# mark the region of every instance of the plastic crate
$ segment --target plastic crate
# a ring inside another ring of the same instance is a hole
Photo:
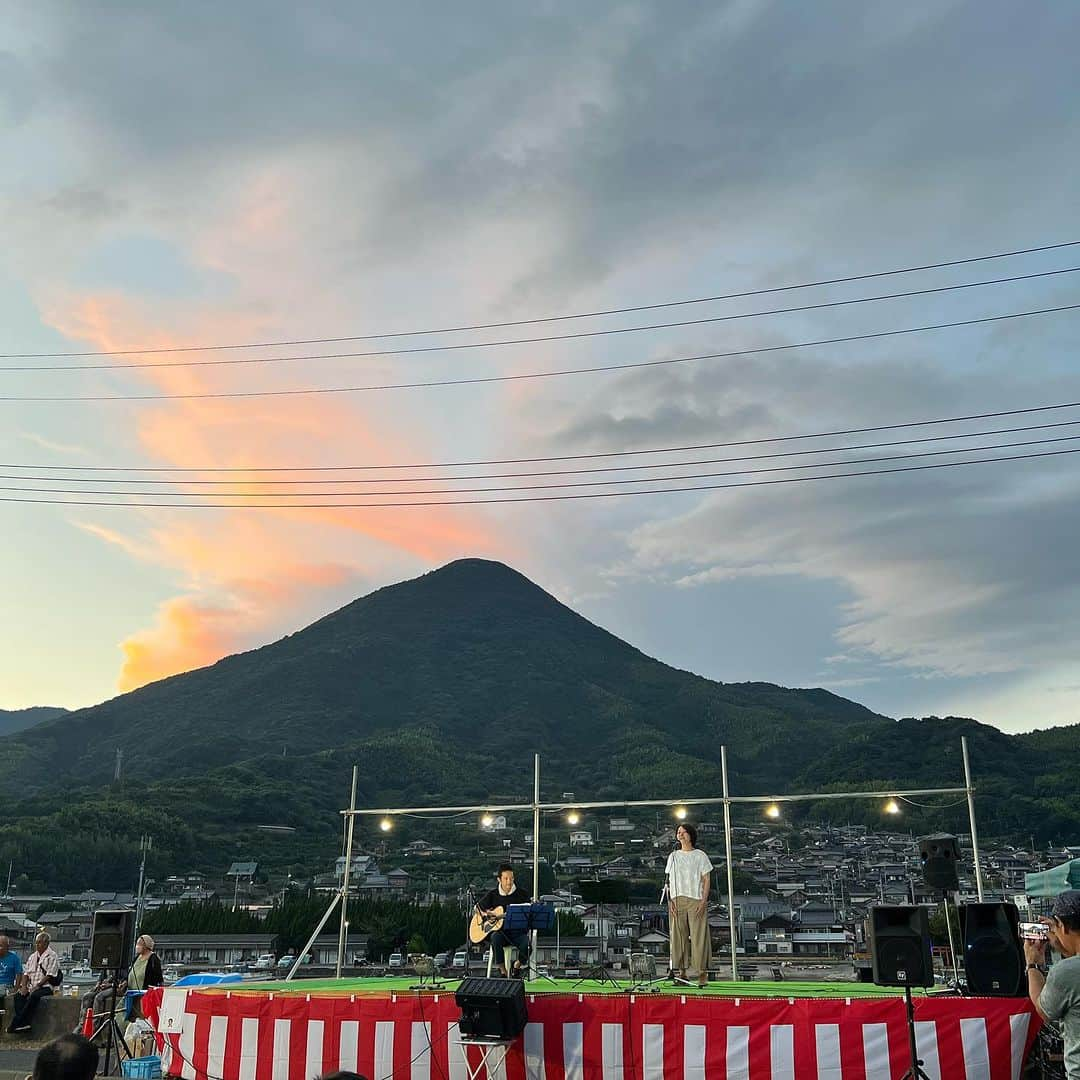
[[[162,1077],[161,1062],[160,1056],[154,1055],[124,1060],[121,1064],[122,1075],[133,1080],[158,1080]]]

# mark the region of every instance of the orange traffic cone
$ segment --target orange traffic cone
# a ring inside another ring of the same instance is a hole
[[[82,1035],[87,1038],[92,1038],[94,1031],[94,1017],[92,1007],[88,1007],[84,1019],[82,1029]]]

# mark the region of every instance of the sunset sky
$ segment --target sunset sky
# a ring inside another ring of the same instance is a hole
[[[464,344],[715,317],[1080,267],[1080,246],[879,279],[624,315],[464,333],[266,349],[95,357],[21,356],[330,338],[508,321],[750,291],[1080,240],[1080,120],[1074,70],[1080,11],[1074,4],[916,3],[264,4],[34,3],[8,4],[0,53],[0,216],[0,366],[96,365],[89,371],[0,371],[0,486],[0,512],[0,708],[84,705],[275,639],[373,589],[468,555],[502,559],[647,654],[715,678],[826,687],[890,715],[967,714],[1012,731],[1080,721],[1080,455],[832,481],[563,502],[395,508],[198,509],[30,504],[3,499],[104,500],[63,490],[137,491],[138,469],[247,470],[177,474],[231,480],[239,501],[282,468],[521,459],[758,439],[1078,402],[1077,310],[918,334],[618,371],[467,385],[315,395],[178,399],[174,396],[477,378],[745,351],[1080,303],[1078,272],[866,304],[614,335],[487,348],[215,366],[119,369],[121,363],[278,357]],[[969,424],[965,432],[1080,419],[1080,408]],[[1080,435],[1080,426],[983,438],[990,443]],[[10,398],[174,395],[155,401],[15,401]],[[457,476],[528,468],[459,468]]]

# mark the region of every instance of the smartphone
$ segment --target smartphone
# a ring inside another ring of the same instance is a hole
[[[1019,925],[1020,934],[1023,939],[1033,941],[1045,941],[1048,937],[1048,928],[1046,924],[1037,922],[1021,922]]]

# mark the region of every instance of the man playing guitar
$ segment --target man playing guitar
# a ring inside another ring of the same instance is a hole
[[[478,900],[478,907],[485,916],[505,913],[506,908],[512,904],[530,903],[530,893],[515,884],[515,875],[511,864],[504,863],[499,866],[497,874],[497,885]],[[527,931],[508,931],[502,928],[501,921],[490,936],[496,959],[501,961],[505,946],[512,945],[518,949],[518,957],[512,972],[508,972],[500,962],[499,969],[504,976],[519,975],[527,964],[529,953],[529,935]]]

